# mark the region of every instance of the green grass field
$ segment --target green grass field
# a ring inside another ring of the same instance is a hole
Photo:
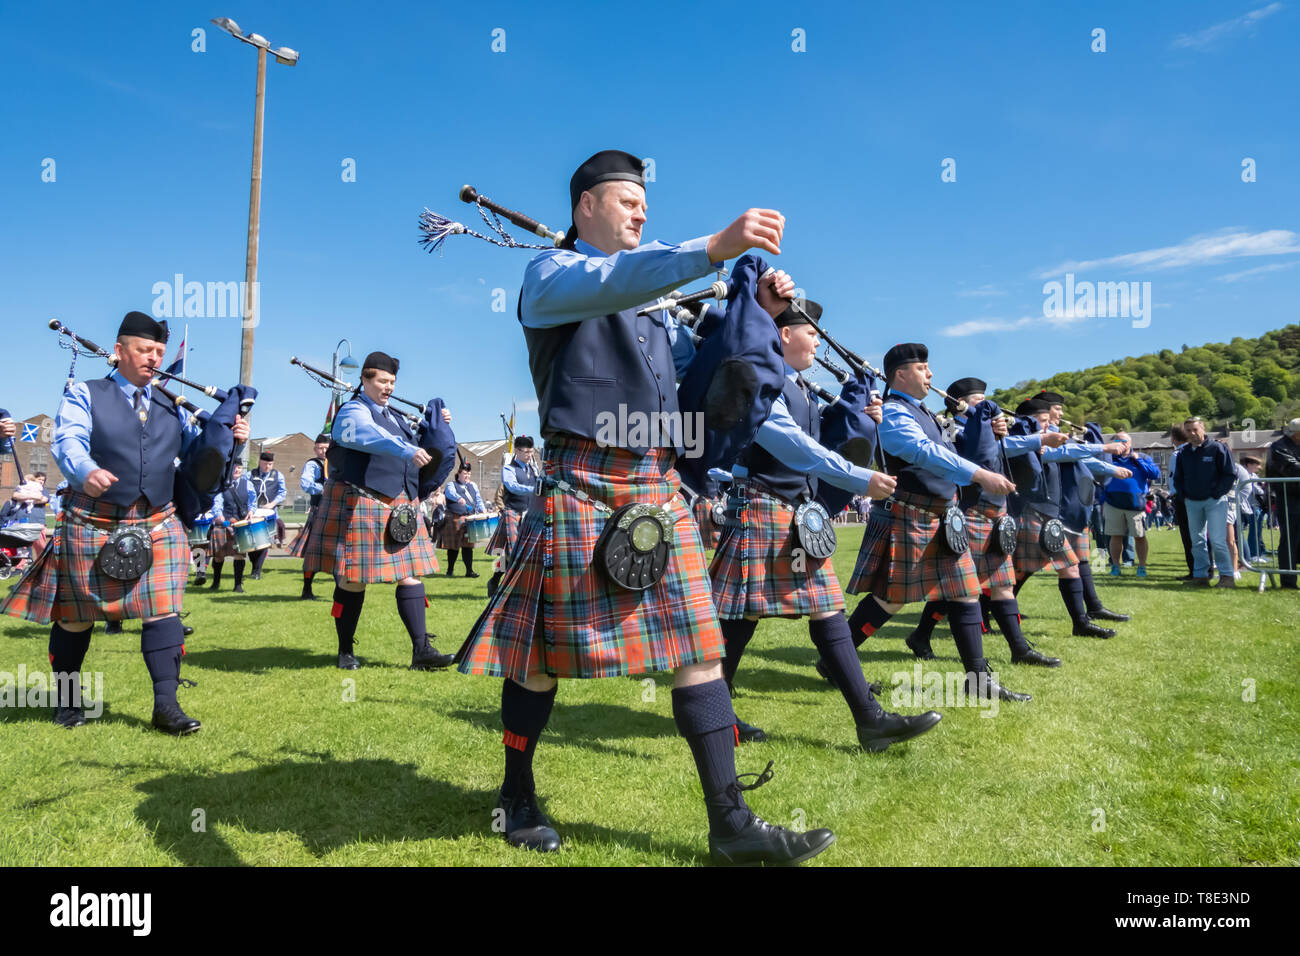
[[[200,685],[180,692],[185,710],[204,721],[201,733],[178,741],[149,729],[151,697],[135,621],[122,636],[95,635],[85,670],[103,672],[105,713],[73,732],[52,725],[48,710],[0,708],[0,865],[692,865],[708,860],[702,802],[688,749],[673,729],[669,676],[565,683],[537,754],[539,790],[567,845],[548,858],[512,850],[491,827],[501,764],[498,680],[407,671],[410,649],[387,585],[371,587],[359,632],[360,672],[337,671],[326,581],[316,603],[300,603],[298,561],[272,559],[244,596],[191,589],[186,604],[195,628],[183,674]],[[1030,704],[1004,704],[992,720],[969,708],[949,708],[933,733],[877,756],[860,752],[843,699],[816,676],[805,621],[767,621],[760,626],[738,678],[737,712],[772,736],[738,751],[740,770],[756,771],[775,759],[776,779],[750,796],[753,808],[774,823],[833,827],[839,841],[815,865],[1294,865],[1300,861],[1300,670],[1296,654],[1300,601],[1294,592],[1255,594],[1253,574],[1233,593],[1182,588],[1172,580],[1184,570],[1175,531],[1155,532],[1151,579],[1098,577],[1106,604],[1135,615],[1112,641],[1071,638],[1053,575],[1036,575],[1021,595],[1028,638],[1066,661],[1060,670],[1012,668],[1000,634],[987,637],[988,655],[1008,686],[1034,694]],[[484,604],[484,577],[431,578],[429,623],[444,650],[455,650]],[[920,610],[913,606],[862,647],[867,677],[885,682],[914,664],[902,642]],[[0,625],[0,671],[47,669],[47,629],[6,618]],[[841,528],[836,570],[847,581],[861,531]],[[926,671],[959,668],[945,627]]]

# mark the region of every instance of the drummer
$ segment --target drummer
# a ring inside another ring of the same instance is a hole
[[[258,469],[248,476],[256,495],[256,516],[267,518],[277,543],[282,545],[285,531],[283,523],[278,514],[278,508],[287,497],[286,480],[274,467],[274,453],[263,451],[259,456]],[[261,579],[262,568],[270,549],[269,545],[249,553],[253,566],[251,577],[255,580]]]
[[[235,461],[231,480],[215,498],[212,510],[213,522],[209,538],[209,548],[211,556],[212,581],[208,588],[213,591],[219,590],[225,559],[234,558],[234,584],[233,593],[245,593],[242,584],[246,566],[246,556],[238,549],[235,534],[231,527],[232,523],[246,520],[255,508],[256,494],[251,484],[243,474],[242,462]]]
[[[412,642],[411,670],[432,670],[452,664],[452,656],[437,651],[426,628],[427,597],[421,577],[438,572],[434,548],[415,506],[419,503],[419,470],[431,461],[430,453],[419,446],[407,419],[389,408],[399,366],[397,359],[376,350],[363,361],[361,385],[335,416],[332,435],[339,461],[325,482],[323,496],[304,554],[304,574],[324,572],[335,576],[335,589],[332,610],[338,641],[338,668],[352,671],[361,666],[353,653],[356,632],[368,584],[394,582],[397,610]],[[443,410],[444,421],[450,422],[450,412]]]
[[[193,583],[197,588],[207,583],[207,571],[211,556],[211,545],[210,534],[221,495],[216,495],[212,508],[197,517],[190,541],[191,558],[197,573]]]
[[[438,546],[447,550],[448,565],[446,575],[453,576],[458,549],[466,569],[464,577],[476,579],[480,575],[473,570],[473,543],[469,535],[468,524],[470,517],[487,516],[486,506],[476,484],[471,480],[472,466],[462,459],[454,479],[446,484],[443,489],[446,499],[447,516],[442,526]]]

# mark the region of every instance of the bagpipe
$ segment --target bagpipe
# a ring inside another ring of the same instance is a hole
[[[420,469],[418,495],[422,500],[439,488],[450,474],[455,464],[457,449],[456,439],[452,427],[443,419],[444,401],[435,397],[422,405],[392,394],[390,401],[399,403],[417,411],[419,415],[398,410],[417,432],[417,446],[429,453],[430,461]],[[291,357],[290,364],[299,366],[316,382],[326,388],[351,391],[354,396],[360,392],[361,386],[352,384],[338,378],[295,357]],[[330,470],[341,474],[342,461],[335,451],[336,445],[331,448]]]
[[[247,416],[255,402],[257,390],[251,386],[237,385],[228,390],[199,385],[159,369],[151,369],[155,377],[151,385],[179,408],[190,413],[189,424],[201,426],[200,434],[184,454],[175,474],[173,496],[177,513],[186,529],[192,529],[197,518],[212,508],[215,497],[232,480],[234,464],[241,460],[242,443],[236,443],[232,432],[237,416]],[[116,359],[112,353],[69,329],[57,319],[51,319],[48,326],[60,335],[60,345],[73,351],[65,392],[76,382],[75,367],[78,354],[89,354],[104,358],[115,367]],[[218,401],[218,407],[210,413],[164,387],[158,380],[158,376],[165,376],[202,392]]]
[[[25,483],[25,478],[16,451],[15,440],[11,436],[0,443],[0,453],[7,453],[12,454],[17,474],[18,484],[20,485]],[[0,421],[11,417],[7,409],[0,408]]]
[[[678,405],[683,418],[701,422],[703,430],[702,455],[678,458],[677,470],[689,487],[704,487],[709,468],[731,468],[767,418],[784,382],[784,360],[778,331],[770,315],[757,302],[758,281],[771,270],[760,257],[748,253],[738,259],[728,280],[715,282],[702,292],[673,297],[638,310],[641,315],[664,311],[686,321],[686,330],[697,344],[696,354],[678,386]],[[460,189],[458,199],[475,206],[484,222],[497,236],[485,235],[426,208],[419,218],[420,244],[429,252],[439,249],[449,236],[467,234],[505,248],[549,249],[562,245],[566,235],[482,195],[468,184]],[[501,219],[552,242],[550,246],[518,242],[506,231]],[[728,299],[727,310],[689,309],[706,298]]]

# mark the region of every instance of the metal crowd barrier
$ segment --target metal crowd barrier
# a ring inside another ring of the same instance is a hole
[[[1300,506],[1291,507],[1288,491],[1300,487],[1300,477],[1279,478],[1253,477],[1248,481],[1239,482],[1235,491],[1237,518],[1235,528],[1239,560],[1244,570],[1260,573],[1258,592],[1264,592],[1266,581],[1280,587],[1280,582],[1273,582],[1273,576],[1296,578],[1300,571],[1290,557],[1299,551],[1296,538],[1300,536]],[[1253,515],[1248,518],[1242,507],[1243,499],[1248,498],[1257,513],[1260,507],[1253,493],[1256,484],[1263,488],[1265,503],[1261,521]],[[1260,542],[1264,554],[1252,556],[1247,553],[1247,544],[1252,538],[1246,531],[1256,521],[1259,530],[1252,539]],[[1278,488],[1280,493],[1275,496],[1269,491]],[[1274,519],[1278,527],[1272,527]]]

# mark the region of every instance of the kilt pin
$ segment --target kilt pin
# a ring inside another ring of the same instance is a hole
[[[563,434],[547,441],[546,475],[568,483],[613,509],[638,501],[663,507],[674,521],[672,547],[663,579],[645,591],[628,591],[606,580],[593,564],[594,549],[605,519],[593,507],[558,489],[549,489],[523,517],[515,550],[499,588],[456,656],[461,673],[507,677],[522,682],[534,675],[574,678],[628,676],[723,658],[723,640],[709,590],[704,551],[689,509],[678,493],[680,486],[672,448],[653,448],[644,455]]]
[[[830,559],[817,559],[802,553],[797,561],[793,551],[801,547],[794,523],[794,507],[749,483],[747,504],[740,516],[741,524],[724,528],[709,570],[714,604],[720,619],[783,617],[794,618],[843,610],[846,603]]]
[[[424,521],[416,521],[416,535],[403,545],[392,541],[385,531],[391,507],[410,502],[405,492],[390,501],[382,502],[345,482],[331,477],[326,482],[318,516],[313,519],[310,536],[303,549],[303,574],[323,573],[333,575],[338,582],[361,584],[396,582],[409,577],[418,578],[437,573],[438,565]]]
[[[890,500],[882,502],[873,501],[853,572],[846,590],[849,594],[870,593],[891,604],[904,604],[934,600],[957,600],[979,595],[980,580],[971,549],[953,555],[940,541],[940,515],[949,502],[934,496],[896,491]]]
[[[153,510],[143,497],[127,507],[98,500],[78,491],[70,491],[64,502],[62,518],[50,543],[0,604],[0,612],[45,625],[53,621],[85,622],[139,619],[180,613],[190,560],[190,550],[184,529],[171,503]],[[137,580],[120,581],[106,575],[95,565],[98,554],[114,526],[135,526],[150,533],[153,560],[150,568]]]

